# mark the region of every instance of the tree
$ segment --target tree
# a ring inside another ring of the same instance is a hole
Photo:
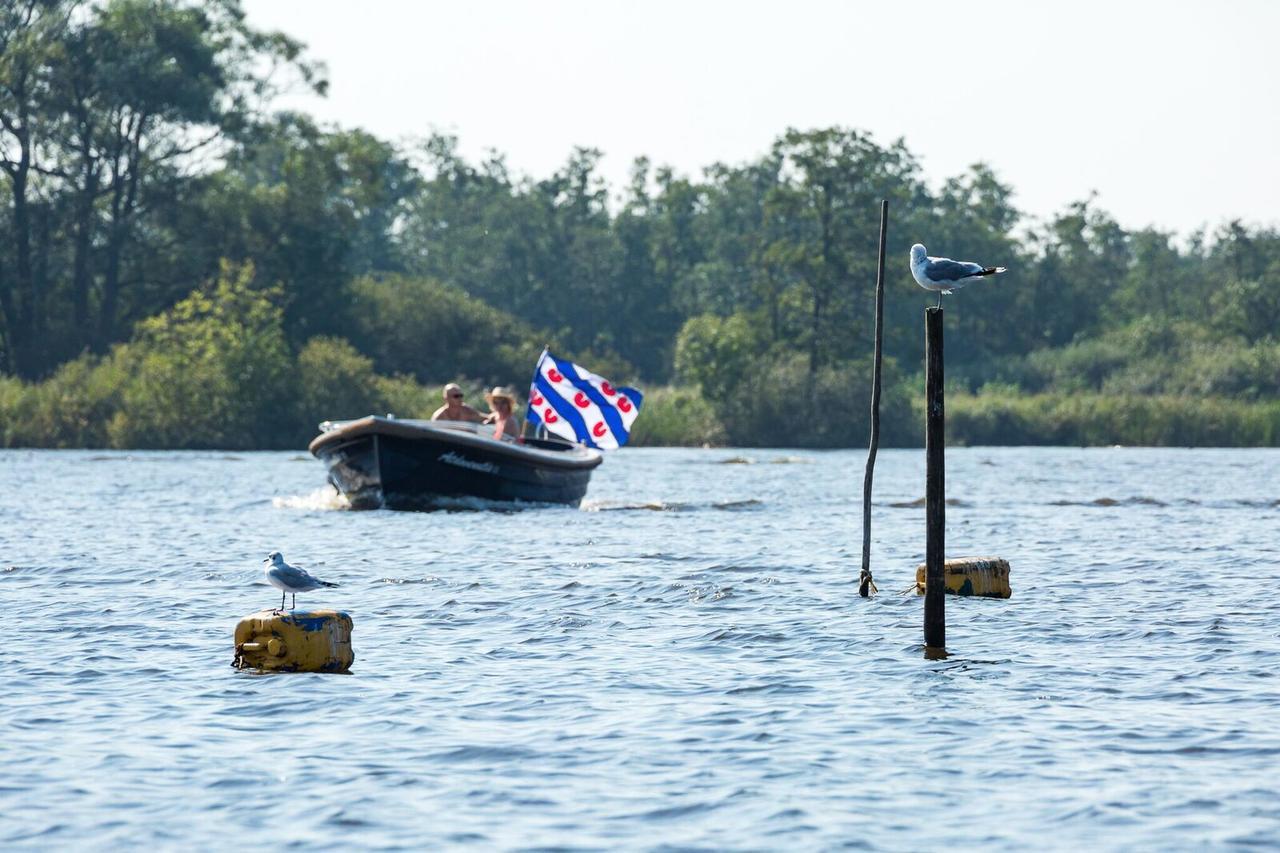
[[[766,221],[781,235],[766,250],[767,261],[789,270],[803,286],[810,311],[804,338],[810,372],[815,372],[835,354],[834,340],[865,343],[867,334],[855,331],[870,324],[855,325],[855,317],[865,317],[873,297],[878,238],[878,202],[885,198],[903,202],[913,199],[919,186],[917,163],[900,142],[886,149],[879,146],[869,137],[852,130],[830,128],[806,132],[790,130],[774,145],[774,154],[782,163],[783,180],[766,198]],[[851,333],[836,334],[831,323],[838,315]]]
[[[211,167],[234,133],[244,128],[274,90],[270,70],[283,65],[320,90],[324,87],[316,69],[302,60],[298,43],[278,33],[262,33],[247,26],[238,1],[116,0],[87,5],[74,0],[25,0],[0,7],[0,157],[11,201],[3,221],[13,250],[12,270],[0,259],[0,317],[8,368],[34,376],[88,343],[101,353],[118,335],[122,323],[167,305],[174,295],[166,291],[157,305],[154,261],[170,262],[177,251],[169,225],[177,219],[174,206],[190,200],[185,188]],[[190,281],[188,267],[172,280]]]
[[[656,201],[649,193],[649,160],[640,157],[633,166],[631,183],[622,208],[613,223],[619,250],[618,280],[613,290],[613,312],[621,321],[614,324],[614,342],[619,352],[632,361],[644,377],[662,380],[670,377],[675,339],[682,317],[671,292],[671,281],[659,273],[656,251],[659,210]]]
[[[296,380],[292,358],[283,330],[279,290],[255,288],[253,266],[224,265],[219,277],[206,288],[198,289],[167,311],[140,324],[134,340],[116,356],[130,362],[133,380],[125,390],[123,408],[111,425],[112,440],[119,447],[203,447],[248,448],[278,446],[278,431],[291,427]]]
[[[54,0],[26,0],[0,5],[0,164],[9,185],[10,207],[6,224],[12,250],[11,265],[0,259],[0,341],[8,370],[24,375],[34,375],[40,368],[47,295],[37,276],[33,252],[32,178],[46,173],[47,145],[44,138],[50,118],[44,107],[49,99],[49,68],[77,3]]]
[[[1000,358],[1024,354],[1032,343],[1025,331],[1034,327],[1035,304],[1032,293],[1025,288],[1028,258],[1024,258],[1014,232],[1021,222],[1021,214],[1012,203],[1013,189],[1000,181],[989,166],[980,163],[945,182],[927,212],[927,224],[918,230],[928,233],[928,249],[933,254],[973,260],[1008,267],[1009,273],[966,287],[962,298],[947,301],[948,317],[959,332],[948,340],[947,355],[952,375],[966,375],[975,386],[992,378],[991,372],[998,367]]]
[[[419,177],[394,147],[361,131],[324,131],[303,115],[285,113],[240,135],[243,143],[227,155],[227,167],[203,181],[200,195],[179,226],[186,244],[196,247],[201,269],[216,268],[220,258],[254,261],[260,280],[280,284],[285,290],[285,327],[295,345],[317,335],[348,335],[352,318],[347,284],[358,275],[403,270],[404,262],[395,233],[405,215],[407,201],[418,188]]]

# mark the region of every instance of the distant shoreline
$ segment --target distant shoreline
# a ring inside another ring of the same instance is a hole
[[[954,393],[947,394],[947,441],[951,447],[1111,447],[1280,448],[1280,400],[1255,401],[1171,396],[1127,396],[1096,394],[1023,394],[1004,392]],[[660,447],[854,449],[866,447],[866,422],[851,424],[852,441],[756,442],[741,431],[729,432],[694,388],[659,386],[646,395],[645,409],[633,432],[631,447]],[[262,451],[306,450],[298,441],[201,443],[148,442],[116,444],[110,431],[87,429],[77,418],[61,424],[46,417],[24,422],[6,419],[0,426],[0,448],[15,449]],[[898,428],[882,432],[882,448],[922,448],[922,402],[912,400],[909,412],[893,412]],[[402,417],[429,417],[428,412],[401,411]],[[91,442],[76,441],[88,435],[105,440]],[[324,419],[318,415],[302,420],[307,424]],[[121,410],[114,415],[128,420],[130,412]]]

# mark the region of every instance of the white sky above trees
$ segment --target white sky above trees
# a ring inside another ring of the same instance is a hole
[[[1096,190],[1098,205],[1130,229],[1150,225],[1183,233],[1236,218],[1266,226],[1280,223],[1280,3],[1268,0],[1021,2],[912,0],[908,2],[577,0],[414,2],[407,0],[244,0],[251,25],[279,29],[307,43],[310,57],[327,63],[331,85],[328,99],[294,95],[282,105],[398,142],[440,131],[456,134],[468,159],[496,148],[515,171],[543,178],[562,164],[576,145],[603,150],[602,173],[619,192],[637,155],[694,176],[714,161],[738,163],[759,157],[787,127],[845,126],[869,132],[883,145],[903,136],[933,186],[983,160],[1014,190],[1019,208],[1045,217]]]

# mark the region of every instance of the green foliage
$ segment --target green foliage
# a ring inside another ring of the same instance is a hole
[[[324,420],[354,419],[368,415],[394,414],[403,418],[428,418],[441,402],[440,389],[423,386],[407,376],[382,376],[375,373],[372,359],[362,354],[343,338],[318,337],[310,340],[297,357],[300,421],[307,428],[299,435],[298,444],[304,443],[314,435],[315,425]],[[482,394],[477,390],[472,399],[482,399]]]
[[[375,380],[381,405],[371,413],[378,414],[393,414],[397,417],[427,419],[442,403],[442,386],[423,386],[404,374],[388,377],[380,376]],[[466,401],[474,406],[483,401],[483,392],[477,388],[469,390]],[[478,405],[479,411],[484,411],[483,405]]]
[[[40,377],[89,346],[102,355],[125,335],[133,322],[167,307],[184,294],[174,286],[216,274],[216,259],[202,251],[220,235],[192,210],[209,152],[230,150],[229,132],[246,127],[268,89],[274,72],[290,68],[312,83],[315,70],[301,60],[299,45],[283,35],[258,33],[246,25],[238,0],[199,4],[177,0],[112,0],[89,4],[74,0],[34,0],[0,5],[0,162],[8,210],[0,240],[0,356],[6,369],[28,378]],[[199,223],[188,235],[180,233],[184,223]]]
[[[380,372],[409,374],[421,381],[450,381],[464,375],[489,384],[506,384],[529,377],[545,342],[529,326],[509,314],[434,280],[393,275],[357,279],[351,286],[357,337],[363,351],[370,354]]]
[[[1239,335],[1250,341],[1280,336],[1280,259],[1272,262],[1260,276],[1246,279],[1236,278],[1230,279],[1218,290],[1213,293],[1210,303],[1215,327],[1229,334]]]
[[[1113,444],[1147,446],[1280,446],[1280,402],[1253,403],[1223,398],[1160,395],[1140,397],[1091,394],[1014,394],[994,392],[975,395],[950,395],[947,400],[947,441],[967,445],[1053,445],[1104,446]]]
[[[738,446],[810,447],[866,447],[870,433],[871,372],[869,359],[834,363],[811,372],[808,359],[797,352],[761,357],[744,379],[719,406],[729,443]],[[911,407],[892,360],[886,362],[881,404],[881,446],[914,446],[921,440],[918,424],[910,417]]]
[[[1097,391],[1113,394],[1164,394],[1255,399],[1280,397],[1280,342],[1268,337],[1251,343],[1239,337],[1222,337],[1205,326],[1185,321],[1161,321],[1149,316],[1091,338],[1057,349],[1045,349],[1031,354],[1027,360],[1028,373],[1021,380],[1025,388],[1063,393]]]
[[[417,175],[392,146],[361,131],[323,131],[303,115],[284,114],[245,133],[243,146],[233,152],[226,169],[207,180],[180,228],[201,251],[200,264],[211,268],[223,257],[254,261],[262,281],[280,284],[284,291],[285,326],[291,341],[300,343],[313,336],[345,333],[351,322],[350,295],[346,286],[355,275],[402,269],[400,250],[391,235],[405,208],[405,199],[417,189]]]
[[[385,404],[377,386],[372,359],[360,353],[345,339],[326,337],[310,339],[297,356],[297,370],[300,415],[303,420],[317,424],[324,420],[352,419],[380,413]]]
[[[1109,377],[1129,364],[1135,355],[1120,341],[1105,338],[1085,340],[1059,349],[1045,349],[1034,352],[1027,359],[1030,377],[1023,383],[1033,390],[1049,387],[1062,392],[1099,390]]]
[[[58,448],[101,447],[109,445],[108,424],[122,403],[122,389],[130,378],[124,359],[115,355],[105,359],[87,355],[65,364],[43,383],[32,384],[8,377],[0,378],[0,447],[53,447]]]
[[[253,267],[225,265],[219,279],[191,294],[168,311],[139,324],[132,342],[116,346],[106,358],[87,355],[68,363],[41,384],[0,376],[0,446],[247,449],[302,446],[315,434],[318,421],[397,411],[401,416],[428,416],[440,399],[439,389],[428,389],[408,378],[375,375],[371,360],[342,339],[321,337],[309,341],[295,359],[286,341],[278,289],[255,290]]]
[[[713,406],[702,397],[695,388],[665,386],[645,389],[641,416],[636,419],[628,446],[721,446],[727,442],[724,427]]]
[[[754,325],[746,316],[738,314],[725,318],[707,314],[691,318],[680,331],[676,344],[675,364],[676,374],[681,380],[697,386],[705,399],[719,403],[727,401],[755,367],[755,361],[761,350],[762,340]]]
[[[1280,230],[1235,222],[1183,237],[1155,229],[1125,230],[1089,196],[1044,221],[1026,219],[1013,203],[1015,192],[982,162],[932,185],[903,140],[886,145],[853,128],[787,129],[758,159],[682,175],[641,157],[616,204],[598,169],[603,152],[579,147],[546,178],[514,175],[498,152],[470,163],[448,135],[409,148],[293,113],[271,113],[270,97],[290,82],[326,86],[296,40],[248,27],[238,0],[198,3],[187,0],[35,0],[0,5],[0,410],[0,439],[8,444],[279,447],[304,441],[316,420],[376,411],[426,415],[439,403],[424,381],[523,385],[543,344],[621,384],[682,383],[654,397],[636,440],[859,446],[865,437],[879,202],[893,202],[886,271],[886,439],[916,442],[919,423],[903,417],[913,388],[894,369],[923,362],[919,310],[930,298],[910,278],[904,257],[916,240],[938,254],[1002,264],[1010,271],[947,300],[949,386],[996,400],[1036,394],[1032,408],[999,407],[978,433],[1072,440],[1092,435],[1079,419],[1098,418],[1096,434],[1146,434],[1123,419],[1151,417],[1153,440],[1166,441],[1192,419],[1196,436],[1225,436],[1192,400],[1280,400]],[[1248,407],[1224,420],[1254,439],[1261,434]],[[1055,403],[1073,396],[1094,401],[1077,412]],[[190,295],[192,282],[216,282]]]
[[[122,407],[108,427],[112,444],[127,447],[248,447],[271,446],[281,431],[281,421],[292,422],[292,412],[281,401],[292,401],[296,375],[283,330],[281,310],[272,301],[278,290],[253,290],[253,267],[227,267],[207,291],[198,290],[166,312],[140,324],[133,344],[115,355],[130,365],[132,376],[123,393]]]
[[[867,444],[870,425],[871,369],[870,358],[842,360],[812,370],[812,360],[784,346],[764,347],[759,325],[738,313],[725,319],[706,314],[689,320],[681,331],[676,348],[677,375],[698,389],[702,398],[715,407],[728,443],[741,446],[846,447]],[[886,359],[882,387],[882,442],[888,447],[914,444],[917,430],[909,418],[910,409],[905,384],[900,380],[894,359]]]

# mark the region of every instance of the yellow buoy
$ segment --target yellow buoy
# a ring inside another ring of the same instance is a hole
[[[351,642],[352,620],[345,612],[331,610],[297,611],[276,611],[266,610],[244,617],[234,630],[235,655],[232,665],[239,669],[254,669],[277,672],[348,672],[354,658]]]
[[[1005,559],[990,557],[965,557],[946,560],[944,564],[945,590],[947,594],[969,596],[1004,598],[1012,597],[1009,579],[1010,565]],[[926,563],[920,563],[916,571],[916,594],[923,594],[926,588]]]

